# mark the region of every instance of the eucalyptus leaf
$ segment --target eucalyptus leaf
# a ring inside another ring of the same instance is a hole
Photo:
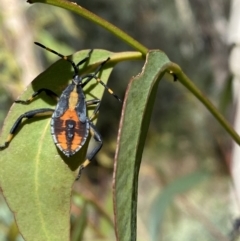
[[[142,154],[150,120],[154,102],[158,87],[158,83],[165,72],[168,64],[171,63],[168,58],[163,52],[157,50],[155,51],[150,51],[147,57],[142,73],[132,79],[128,86],[124,102],[122,113],[122,118],[120,124],[120,128],[118,140],[118,146],[116,154],[116,161],[114,171],[114,200],[115,218],[117,241],[132,241],[136,240],[136,219],[137,201],[138,177]]]
[[[74,182],[76,175],[74,171],[84,161],[87,147],[87,144],[77,154],[70,158],[65,157],[61,152],[59,152],[53,142],[50,132],[50,118],[32,118],[23,122],[18,132],[14,137],[8,148],[0,152],[0,184],[7,202],[15,217],[19,230],[26,241],[40,240],[49,241],[65,241],[69,240],[70,226],[70,206],[72,186]],[[60,95],[71,79],[73,75],[72,67],[67,61],[59,60],[36,78],[19,98],[25,100],[29,98],[35,91],[41,88],[48,88]],[[1,144],[4,143],[11,128],[16,119],[22,114],[30,110],[41,108],[54,108],[57,103],[48,96],[43,93],[29,105],[13,104],[5,121],[1,136]],[[88,63],[81,68],[80,73],[86,73],[90,68],[93,72],[96,67],[96,63],[100,63],[113,54],[103,50],[94,50]],[[86,87],[86,99],[101,98],[104,88],[95,81],[91,81]],[[113,68],[113,63],[107,63],[100,75],[105,84]],[[76,63],[88,55],[89,50],[85,50],[77,53],[72,56]]]

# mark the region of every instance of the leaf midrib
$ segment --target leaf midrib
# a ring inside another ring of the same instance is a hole
[[[46,131],[47,133],[50,123],[50,119],[46,124],[41,136],[40,135],[39,143],[36,155],[35,167],[34,180],[34,185],[36,205],[38,208],[38,212],[42,226],[43,229],[46,237],[47,238],[49,237],[48,232],[48,231],[46,228],[46,224],[42,214],[42,209],[40,200],[39,185],[39,168],[38,168],[40,164],[40,157],[43,150],[43,144],[44,138],[46,135]]]

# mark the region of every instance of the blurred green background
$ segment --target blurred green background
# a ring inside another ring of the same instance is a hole
[[[229,165],[231,158],[231,140],[228,135],[195,97],[179,84],[171,79],[164,79],[160,84],[143,156],[139,182],[138,240],[189,240],[201,241],[230,240],[234,221],[239,211],[236,202],[229,172]],[[164,0],[132,0],[112,1],[108,0],[88,1],[81,0],[76,2],[125,31],[149,49],[162,49],[172,61],[180,65],[184,71],[211,100],[231,123],[233,118],[234,110],[231,98],[231,76],[228,69],[229,48],[227,41],[230,0],[197,0],[193,1],[183,0],[168,1]],[[2,128],[4,119],[14,101],[34,77],[58,59],[57,57],[38,49],[32,42],[37,41],[65,55],[69,55],[81,49],[98,48],[118,52],[132,49],[102,28],[72,13],[59,8],[42,4],[30,5],[24,1],[15,0],[11,1],[1,0],[0,5],[0,124]],[[78,238],[74,240],[114,240],[111,182],[114,155],[121,107],[109,94],[104,94],[97,127],[103,137],[104,143],[103,149],[97,156],[95,162],[86,169],[80,181],[73,186],[78,194],[74,195],[72,211],[72,240],[80,226],[84,229],[83,239]],[[108,84],[123,100],[126,87],[131,77],[136,75],[141,71],[143,61],[119,63],[115,68]],[[0,240],[21,240],[21,236],[16,235],[13,217],[1,196],[0,203]]]

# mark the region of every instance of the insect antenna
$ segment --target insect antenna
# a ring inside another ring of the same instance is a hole
[[[54,50],[51,49],[37,42],[33,42],[37,45],[47,50],[48,51],[53,53],[57,55],[61,58],[71,63],[71,64],[74,69],[74,76],[77,76],[78,74],[78,68],[77,66],[70,58],[59,53]],[[85,61],[80,61],[81,64],[86,61],[86,58],[84,59]]]

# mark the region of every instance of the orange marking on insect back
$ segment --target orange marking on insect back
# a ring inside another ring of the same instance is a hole
[[[86,132],[86,125],[85,123],[81,123],[78,116],[76,111],[74,110],[68,109],[59,119],[55,120],[55,124],[54,127],[56,135],[57,140],[63,150],[67,151],[71,151],[73,152],[79,148],[83,143],[82,144],[84,136],[85,138]],[[70,120],[74,122],[74,128],[71,130],[73,134],[73,138],[67,138],[68,128],[69,128],[66,122]]]
[[[79,146],[80,145],[76,145],[72,144],[71,149],[72,151],[77,149]]]
[[[76,123],[81,121],[79,121],[79,118],[76,111],[74,110],[69,109],[59,118],[62,122],[63,120],[63,124],[62,127],[67,127],[66,125],[66,121],[69,120],[74,120]]]
[[[68,148],[66,140],[66,136],[64,132],[60,132],[62,133],[57,135],[58,143],[61,145],[62,149],[67,150]]]

